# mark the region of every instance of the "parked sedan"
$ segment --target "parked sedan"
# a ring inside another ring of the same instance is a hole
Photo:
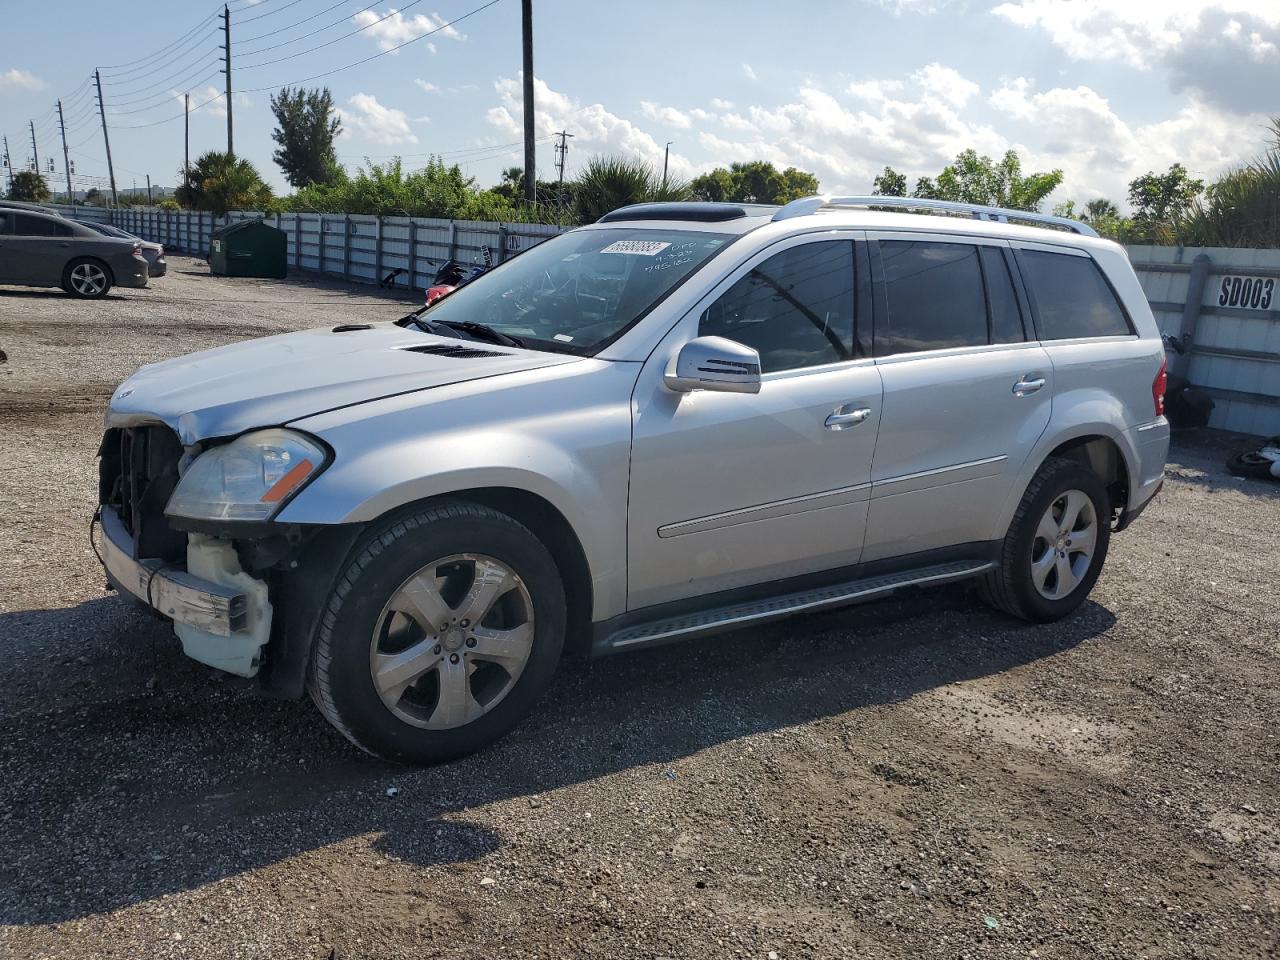
[[[62,217],[10,208],[0,208],[0,283],[40,287],[61,287],[73,296],[80,298],[101,298],[116,284],[128,287],[146,287],[149,277],[149,268],[138,241],[105,236],[84,225]]]
[[[114,225],[81,220],[76,222],[88,227],[105,236],[136,241],[141,245],[141,251],[149,266],[149,276],[153,279],[164,276],[168,270],[163,245],[142,238],[132,234]]]

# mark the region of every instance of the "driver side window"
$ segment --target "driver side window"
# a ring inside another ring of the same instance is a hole
[[[853,242],[849,240],[829,240],[792,247],[758,264],[705,311],[699,321],[698,336],[720,336],[756,349],[760,355],[762,372],[766,373],[833,363],[852,359],[855,303]]]

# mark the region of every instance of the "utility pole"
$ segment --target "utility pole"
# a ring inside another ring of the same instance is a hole
[[[64,169],[66,174],[67,186],[67,203],[74,206],[75,201],[72,189],[71,170],[66,139],[66,128],[61,100],[57,100],[57,105],[59,120],[62,145],[64,156]]]
[[[34,165],[34,169],[37,174],[42,176],[42,172],[40,166],[33,121],[29,121],[33,149]]]
[[[669,148],[673,141],[667,141],[664,150],[664,155],[663,178],[662,180],[664,192],[667,186],[668,176]]]
[[[189,124],[190,102],[189,91],[184,96],[184,186],[189,190],[190,183],[189,172]]]
[[[535,146],[533,48],[532,25],[532,0],[522,0],[523,90],[524,162],[525,200],[531,205],[536,202],[536,169]]]
[[[7,139],[7,135],[3,136],[4,152],[4,157],[5,167],[8,173],[9,187],[10,194],[12,193],[13,185],[13,179],[12,166]]]
[[[558,171],[558,182],[557,199],[559,206],[557,221],[560,222],[565,205],[565,200],[563,188],[567,149],[567,139],[575,136],[562,130],[558,135],[560,139],[559,143],[555,146],[555,165]]]
[[[148,202],[148,206],[152,206],[152,190],[151,179],[149,173],[146,176],[147,188]]]
[[[95,79],[100,115],[104,138],[104,142],[108,168],[112,200],[113,205],[118,207],[118,198],[113,168],[109,138],[102,93],[102,89],[99,70],[95,69]]]
[[[224,5],[224,36],[225,90],[227,125],[227,153],[229,158],[234,155],[233,142],[232,88],[231,49],[230,18],[229,6]]]

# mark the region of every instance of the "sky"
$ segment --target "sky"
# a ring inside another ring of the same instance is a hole
[[[668,142],[672,175],[687,178],[728,162],[761,159],[814,172],[824,192],[864,194],[886,164],[914,178],[934,174],[966,147],[994,157],[1015,148],[1027,170],[1063,169],[1065,181],[1050,200],[1123,199],[1129,179],[1178,161],[1206,180],[1257,155],[1266,145],[1268,117],[1280,114],[1280,0],[796,0],[788,5],[755,0],[533,1],[538,176],[554,179],[552,133],[569,131],[568,177],[594,154],[620,153],[661,165]],[[520,4],[518,0],[402,0],[395,4],[343,0],[230,0],[234,144],[279,192],[288,190],[272,156],[270,93],[287,84],[330,87],[342,116],[339,158],[349,169],[398,156],[412,169],[438,153],[486,186],[522,159]],[[33,156],[29,123],[34,120],[40,163],[60,189],[65,183],[56,101],[63,103],[76,189],[106,183],[107,168],[92,73],[100,69],[118,187],[175,184],[183,161],[183,92],[191,92],[190,153],[226,147],[226,105],[221,68],[222,7],[203,0],[171,0],[139,14],[103,16],[100,0],[59,0],[56,18],[39,4],[12,5],[0,51],[0,127],[18,170]]]

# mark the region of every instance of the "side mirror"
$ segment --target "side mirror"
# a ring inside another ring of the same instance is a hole
[[[759,393],[761,383],[760,358],[756,350],[726,338],[710,336],[696,338],[685,343],[671,359],[664,375],[664,383],[669,390],[682,393],[697,390],[743,393]]]

